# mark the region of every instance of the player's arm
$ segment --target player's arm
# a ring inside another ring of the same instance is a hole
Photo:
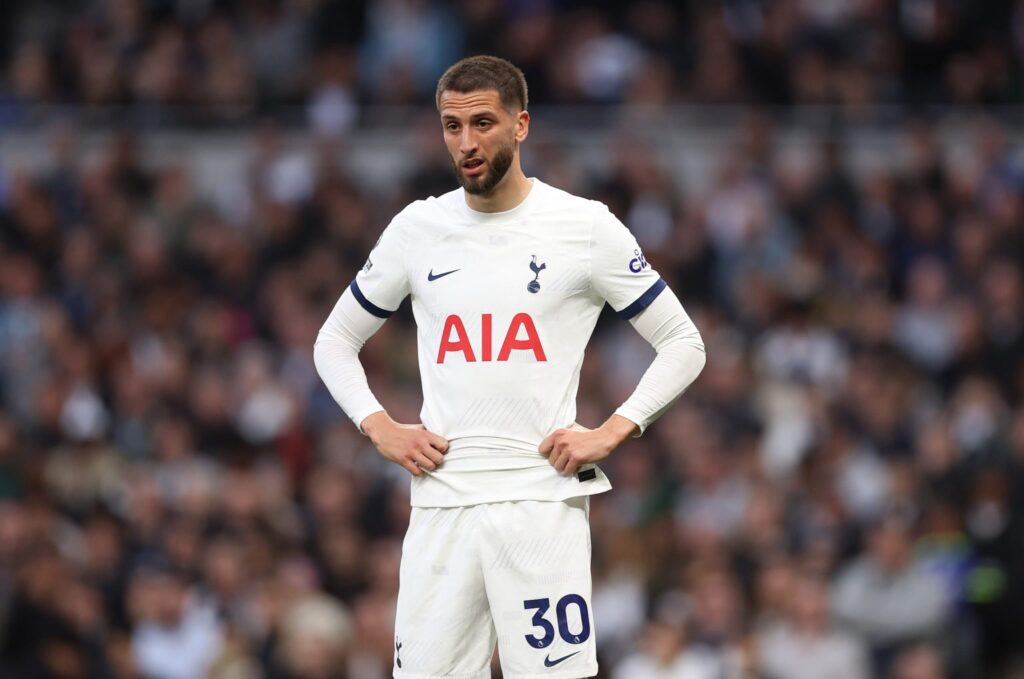
[[[415,475],[420,475],[423,470],[433,470],[442,463],[447,444],[444,438],[425,430],[421,424],[407,425],[396,423],[386,412],[372,393],[358,354],[364,344],[383,324],[385,319],[366,311],[358,300],[351,285],[341,297],[319,333],[314,346],[314,363],[321,378],[339,405],[371,440],[383,457],[402,466]]]
[[[698,375],[705,363],[704,346],[699,333],[673,292],[646,260],[629,230],[604,207],[600,206],[595,212],[590,247],[591,284],[596,296],[606,301],[655,348],[657,355],[632,395],[598,428],[591,431],[578,426],[557,430],[541,442],[540,451],[558,471],[573,474],[580,465],[604,460],[626,438],[638,435],[670,406]]]
[[[706,355],[701,336],[674,293],[665,285],[645,309],[630,319],[630,323],[658,352],[632,394],[598,429],[588,430],[577,425],[571,428],[556,430],[541,443],[540,450],[560,473],[574,474],[582,464],[599,462],[609,456],[619,444],[631,436],[638,436],[672,404],[697,377],[705,365]]]
[[[434,470],[442,461],[448,444],[442,437],[427,431],[419,424],[408,425],[400,424],[391,419],[370,390],[364,369],[358,357],[363,345],[382,325],[410,291],[402,259],[405,247],[399,226],[392,222],[376,246],[366,266],[341,296],[319,333],[314,346],[314,363],[321,378],[337,402],[358,427],[370,438],[382,456],[402,466],[415,475],[420,475],[423,470]]]
[[[706,361],[706,351],[701,335],[672,290],[666,286],[646,309],[630,320],[633,327],[656,350],[656,356],[631,395],[616,411],[616,415],[635,423],[636,428],[632,435],[638,436],[667,410],[701,373]]]

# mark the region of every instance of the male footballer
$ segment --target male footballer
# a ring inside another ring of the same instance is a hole
[[[410,471],[412,515],[403,546],[395,631],[394,676],[398,679],[487,679],[496,642],[505,679],[592,677],[598,670],[591,598],[589,496],[610,490],[610,483],[596,464],[606,458],[628,437],[640,435],[697,377],[705,362],[703,341],[675,295],[646,260],[631,233],[603,204],[577,197],[523,174],[519,148],[528,136],[527,87],[520,69],[500,58],[477,55],[452,65],[439,81],[435,96],[444,138],[461,188],[410,204],[395,217],[321,329],[313,352],[317,369],[336,400],[385,458]],[[596,430],[575,425],[577,387],[586,346],[606,301],[658,351],[633,394]],[[357,353],[409,294],[417,327],[419,364],[424,400],[419,424],[396,423],[371,393]]]

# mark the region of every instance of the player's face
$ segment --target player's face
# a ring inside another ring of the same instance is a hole
[[[497,90],[480,90],[467,93],[447,91],[441,95],[440,110],[445,140],[459,184],[469,193],[477,195],[488,195],[499,185],[516,159],[517,146],[525,137],[529,119],[528,112],[513,113],[503,105]]]

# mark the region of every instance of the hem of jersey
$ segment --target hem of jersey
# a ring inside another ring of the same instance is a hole
[[[491,679],[491,673],[489,667],[479,671],[468,673],[446,674],[425,674],[411,673],[400,670],[393,670],[393,675],[394,679]]]
[[[598,663],[579,668],[567,669],[560,672],[552,672],[540,674],[519,674],[503,673],[504,679],[587,679],[591,677],[595,677],[598,673]]]
[[[650,305],[667,286],[667,282],[663,278],[659,278],[656,282],[647,289],[642,295],[629,305],[618,312],[618,315],[625,320],[629,320],[634,317]]]
[[[582,489],[570,491],[563,495],[549,496],[541,496],[528,493],[518,496],[512,496],[505,494],[488,497],[472,498],[456,501],[447,502],[429,501],[417,501],[414,497],[410,502],[410,507],[423,508],[443,508],[466,507],[484,504],[494,504],[506,502],[521,502],[525,501],[544,502],[560,502],[579,497],[587,497],[610,491],[612,487],[609,481],[606,485],[593,486],[593,489]]]

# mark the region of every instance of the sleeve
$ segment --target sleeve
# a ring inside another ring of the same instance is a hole
[[[357,355],[366,341],[384,324],[384,319],[365,313],[351,287],[344,292],[320,331],[314,345],[314,363],[318,373],[337,403],[361,430],[360,424],[370,414],[384,410],[370,390],[364,369]]]
[[[696,378],[702,370],[706,361],[705,346],[698,330],[671,289],[667,289],[630,321],[639,334],[650,343],[657,353],[655,358],[642,377],[634,393],[614,412],[638,425],[637,437],[670,406]]]
[[[384,231],[369,256],[365,265],[352,282],[349,288],[354,298],[363,309],[377,318],[386,319],[395,311],[410,291],[409,281],[405,264],[405,253],[407,252],[408,224],[397,216]]]
[[[636,240],[626,227],[603,204],[598,206],[591,232],[590,253],[590,265],[591,285],[596,294],[608,302],[623,319],[630,320],[651,304],[666,287],[666,283],[646,260]]]

